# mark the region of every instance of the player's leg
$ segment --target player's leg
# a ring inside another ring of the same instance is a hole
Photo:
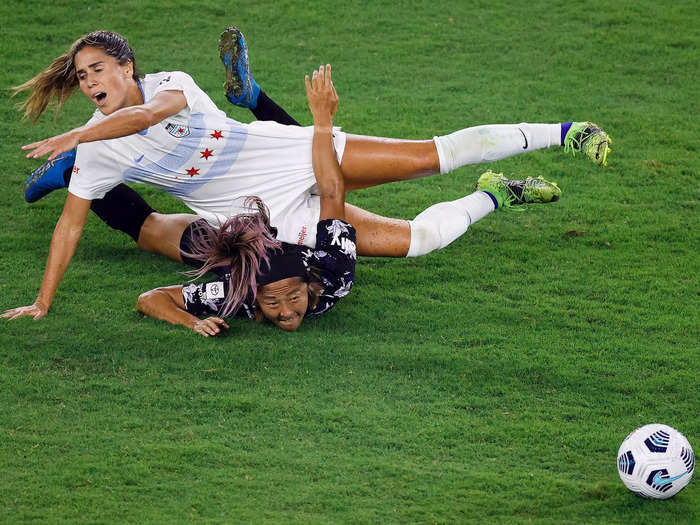
[[[512,156],[554,146],[562,146],[573,151],[582,151],[597,164],[605,164],[610,140],[606,133],[592,123],[568,123],[561,124],[532,124],[528,123],[487,125],[466,128],[444,136],[437,136],[432,140],[415,141],[391,139],[348,134],[341,165],[347,189],[353,190],[385,183],[418,178],[437,173],[446,173],[465,165],[498,160]]]
[[[256,82],[250,70],[247,46],[243,34],[236,27],[229,27],[221,34],[219,46],[220,58],[226,70],[226,78],[225,87],[227,100],[235,105],[250,109],[258,120],[267,121],[274,121],[282,124],[299,126],[300,124],[266,94]]]
[[[120,184],[111,190],[101,199],[97,199],[92,202],[91,208],[98,216],[104,222],[113,229],[124,232],[135,241],[140,249],[163,255],[178,262],[184,262],[180,252],[180,240],[184,231],[190,223],[196,221],[199,217],[193,214],[161,214],[156,212],[135,190],[124,184]]]
[[[33,171],[27,180],[24,187],[24,192],[25,200],[29,203],[35,202],[56,189],[67,187],[72,173],[76,155],[75,149],[68,152],[61,154],[54,159],[43,163],[40,167]]]
[[[199,216],[192,214],[166,214],[152,213],[144,222],[139,233],[138,242],[138,247],[144,250],[163,255],[177,262],[190,264],[183,257],[181,253],[181,240],[186,229],[194,222],[201,220]]]
[[[100,199],[92,200],[91,210],[104,222],[113,229],[126,233],[136,242],[141,249],[164,255],[178,262],[183,262],[179,249],[179,243],[183,232],[190,223],[198,219],[198,216],[191,214],[161,214],[156,212],[135,190],[124,184],[119,184]],[[25,199],[29,202],[34,202],[55,189],[69,186],[76,151],[72,151],[62,155],[51,161],[46,162],[31,175],[25,186]]]
[[[481,176],[477,183],[475,192],[457,200],[438,203],[427,208],[411,221],[383,217],[346,203],[346,218],[357,230],[357,253],[364,256],[410,257],[423,255],[445,247],[465,233],[470,226],[498,208],[529,203],[542,203],[553,202],[559,199],[560,191],[556,184],[540,178],[520,180],[509,180],[501,174],[488,171]]]
[[[346,220],[357,230],[357,254],[364,256],[387,257],[405,257],[410,247],[411,235],[410,225],[407,220],[384,217],[350,204],[346,202],[345,207]]]

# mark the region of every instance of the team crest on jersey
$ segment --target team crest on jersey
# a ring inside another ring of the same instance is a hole
[[[168,133],[177,138],[181,138],[190,135],[189,127],[175,124],[173,123],[166,123],[165,128],[168,132]]]

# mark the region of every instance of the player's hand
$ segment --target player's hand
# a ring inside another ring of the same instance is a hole
[[[79,142],[79,137],[80,133],[77,128],[66,133],[26,145],[22,146],[21,150],[32,150],[25,156],[28,158],[39,158],[48,154],[49,156],[47,160],[52,160],[62,153],[70,151],[76,148]]]
[[[48,307],[36,303],[29,306],[20,307],[8,310],[1,314],[0,317],[9,319],[10,320],[16,319],[23,316],[33,316],[33,320],[38,320],[46,315],[48,311]]]
[[[332,81],[330,64],[326,64],[313,71],[311,79],[306,74],[305,81],[306,91],[310,109],[314,119],[314,125],[317,127],[332,127],[332,119],[336,112],[338,107],[338,96]]]
[[[216,317],[210,317],[205,319],[196,321],[192,329],[196,332],[204,336],[204,337],[215,336],[220,333],[222,327],[228,330],[229,326],[223,319]]]

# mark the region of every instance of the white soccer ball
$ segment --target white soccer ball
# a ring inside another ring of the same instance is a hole
[[[662,424],[649,424],[636,429],[625,438],[618,451],[617,460],[620,478],[627,488],[639,496],[646,498],[665,499],[672,497],[685,487],[692,478],[695,464],[693,450],[685,437],[672,427]]]

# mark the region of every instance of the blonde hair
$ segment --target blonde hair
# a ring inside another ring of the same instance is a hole
[[[54,59],[49,67],[26,82],[12,88],[14,96],[23,91],[30,91],[29,97],[19,106],[19,110],[24,112],[23,120],[32,119],[35,123],[45,111],[50,103],[55,100],[57,114],[65,101],[74,93],[78,86],[78,81],[75,71],[75,55],[85,47],[96,47],[101,49],[108,55],[114,57],[122,66],[131,60],[134,67],[133,77],[134,81],[139,81],[140,73],[136,70],[134,54],[126,39],[119,34],[107,31],[95,31],[84,36],[75,41],[66,53]]]

